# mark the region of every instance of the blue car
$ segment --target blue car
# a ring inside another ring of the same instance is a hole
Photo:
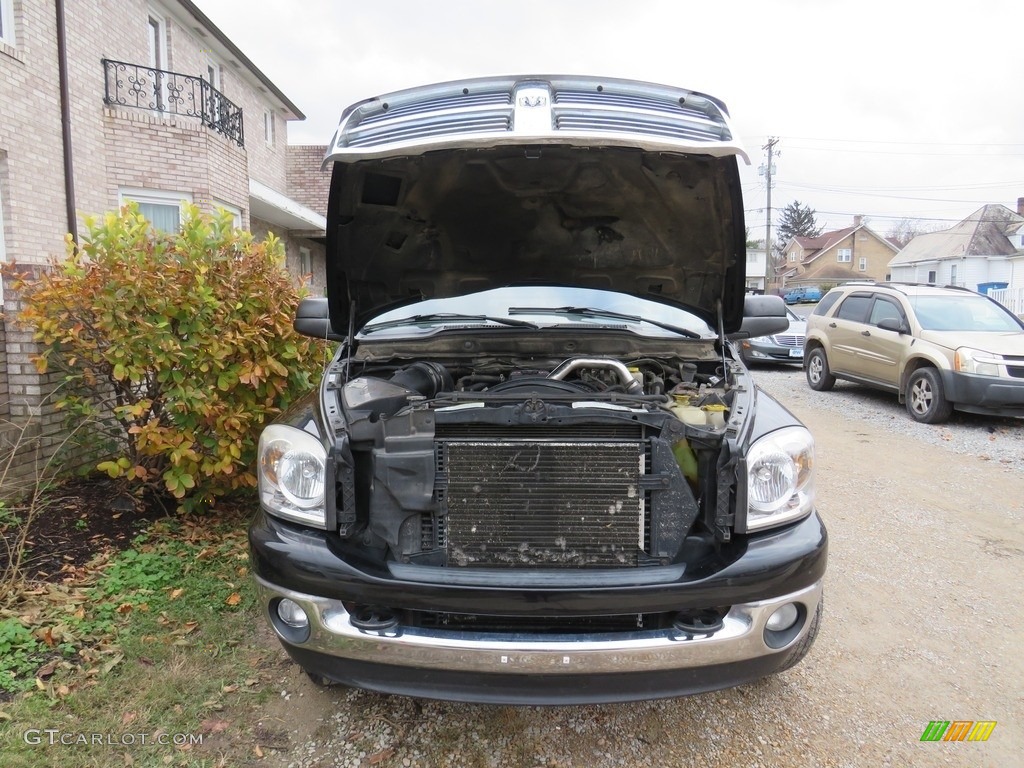
[[[787,304],[810,303],[815,303],[821,300],[822,294],[819,288],[815,287],[800,287],[798,288],[793,288],[784,295],[784,299]]]

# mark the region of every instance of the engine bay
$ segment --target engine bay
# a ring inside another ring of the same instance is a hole
[[[677,565],[706,554],[729,537],[731,480],[722,468],[728,461],[725,436],[751,390],[742,366],[709,354],[676,357],[581,355],[560,358],[535,356],[478,358],[452,354],[427,360],[383,360],[377,353],[335,358],[324,383],[324,412],[334,432],[337,487],[333,511],[339,536],[391,563],[458,568],[610,568]]]

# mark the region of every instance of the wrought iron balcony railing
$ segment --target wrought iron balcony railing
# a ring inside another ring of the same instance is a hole
[[[202,77],[162,70],[151,67],[106,59],[102,59],[105,76],[105,91],[104,100],[106,104],[197,118],[206,126],[236,142],[240,147],[244,147],[243,122],[243,111]]]

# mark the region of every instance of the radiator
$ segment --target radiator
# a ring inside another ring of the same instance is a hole
[[[637,566],[638,552],[644,547],[646,504],[640,481],[646,466],[645,444],[641,439],[621,440],[609,435],[576,441],[558,440],[521,428],[518,435],[531,434],[535,439],[508,439],[508,433],[491,441],[470,438],[438,440],[438,468],[444,491],[442,500],[446,513],[444,543],[449,567],[526,568],[601,568]]]

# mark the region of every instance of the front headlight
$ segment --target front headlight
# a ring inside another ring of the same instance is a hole
[[[772,432],[754,442],[747,455],[747,510],[746,531],[755,531],[791,522],[806,516],[814,509],[814,446],[812,436],[806,428],[793,426]]]
[[[956,350],[955,357],[955,368],[958,372],[989,376],[1000,376],[1003,363],[1001,356],[979,350],[965,347],[961,347]]]
[[[320,440],[306,432],[291,426],[276,424],[265,428],[260,438],[258,452],[258,475],[260,499],[265,509],[276,516],[321,528],[326,528],[325,486],[327,452]]]

